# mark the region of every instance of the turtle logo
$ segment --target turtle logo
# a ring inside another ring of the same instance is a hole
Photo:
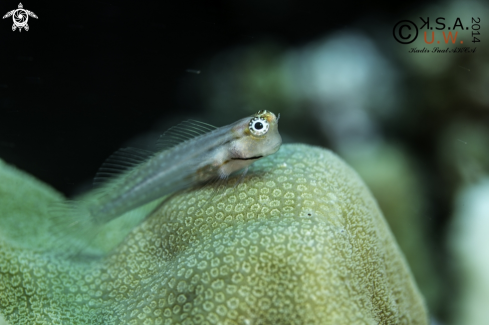
[[[13,21],[14,23],[12,26],[12,31],[15,31],[17,27],[20,33],[22,29],[23,27],[27,32],[29,29],[29,27],[27,23],[28,21],[28,16],[30,16],[37,19],[39,17],[36,15],[31,11],[23,9],[23,7],[22,3],[19,3],[18,8],[9,12],[3,16],[3,19],[7,18],[11,16],[13,17]]]

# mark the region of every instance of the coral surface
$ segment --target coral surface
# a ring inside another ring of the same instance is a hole
[[[187,190],[170,198],[137,227],[106,257],[81,260],[68,259],[51,252],[35,250],[47,243],[53,227],[45,206],[61,197],[45,185],[4,163],[0,163],[0,313],[11,324],[346,324],[428,324],[427,311],[406,263],[372,196],[354,171],[328,150],[303,145],[284,145],[279,152],[256,163],[246,178],[236,188],[233,180],[217,194],[208,187]]]

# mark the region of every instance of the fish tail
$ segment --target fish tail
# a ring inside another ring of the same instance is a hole
[[[47,209],[51,220],[51,242],[49,246],[49,250],[65,257],[79,257],[83,255],[91,255],[96,254],[91,246],[94,239],[101,230],[101,225],[96,220],[86,205],[79,201],[69,200],[54,203]]]

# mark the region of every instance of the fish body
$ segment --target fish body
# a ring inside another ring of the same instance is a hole
[[[179,128],[169,133],[170,141],[175,142],[191,135],[197,135],[167,149],[158,152],[145,161],[110,181],[103,186],[94,200],[90,200],[80,205],[91,222],[98,224],[104,224],[133,209],[187,187],[214,179],[224,179],[234,172],[247,168],[255,161],[278,151],[282,141],[278,129],[278,117],[268,111],[260,111],[252,116],[241,119],[229,125],[214,129],[202,134],[198,126],[187,124],[188,129]]]

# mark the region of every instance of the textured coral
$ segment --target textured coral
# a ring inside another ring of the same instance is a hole
[[[427,312],[408,268],[375,202],[357,175],[329,151],[302,145],[284,145],[278,153],[254,164],[252,173],[235,189],[232,184],[212,198],[209,188],[189,190],[174,196],[127,236],[114,252],[106,258],[84,262],[63,259],[52,254],[34,252],[30,247],[17,245],[25,237],[35,237],[42,242],[42,235],[35,231],[35,221],[40,223],[39,229],[44,229],[43,220],[32,212],[24,213],[34,221],[29,224],[18,217],[18,221],[30,229],[16,235],[3,230],[0,247],[0,311],[11,324],[297,324],[427,324]],[[37,211],[44,202],[56,196],[41,184],[5,165],[1,167],[0,178],[17,177],[17,184],[39,194],[33,199],[22,199],[2,185],[0,206],[14,197],[17,201],[7,209],[1,208],[0,226],[13,225],[8,215],[12,211]]]
[[[436,268],[436,259],[434,255],[435,251],[431,249],[432,235],[429,231],[430,210],[427,208],[429,199],[423,186],[424,182],[423,176],[410,156],[402,147],[383,142],[373,148],[366,146],[363,152],[359,150],[342,153],[345,160],[357,171],[372,192],[383,212],[384,216],[392,231],[410,266],[412,272],[429,307],[431,314],[446,308],[446,301],[441,296],[443,287],[445,282]]]

